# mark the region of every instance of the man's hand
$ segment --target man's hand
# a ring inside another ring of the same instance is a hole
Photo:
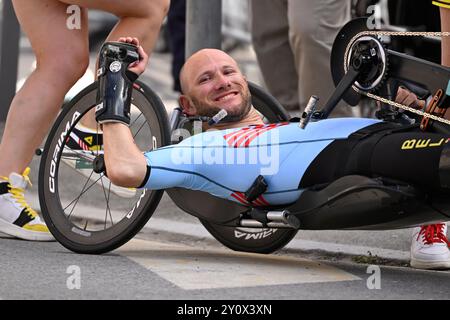
[[[424,100],[420,100],[416,95],[404,87],[400,86],[398,89],[397,94],[395,101],[395,102],[411,107],[415,109],[423,109],[425,106],[425,102]]]
[[[139,61],[133,62],[135,63],[130,64],[128,70],[132,72],[133,72],[139,76],[140,75],[144,72],[147,66],[149,59],[149,57],[140,44],[138,39],[137,38],[129,37],[122,37],[118,39],[118,42],[122,42],[132,44],[136,46],[137,46],[139,55],[140,57]]]

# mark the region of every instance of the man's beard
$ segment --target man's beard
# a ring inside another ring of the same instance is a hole
[[[251,97],[248,91],[242,94],[242,98],[243,102],[240,106],[232,111],[227,110],[227,116],[220,121],[221,123],[226,122],[235,122],[240,121],[246,117],[250,111],[251,107]],[[200,103],[196,98],[192,97],[192,101],[197,111],[197,115],[200,116],[212,117],[214,116],[223,109],[214,105],[205,104]]]

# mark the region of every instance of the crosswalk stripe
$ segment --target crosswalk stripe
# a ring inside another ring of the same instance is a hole
[[[337,268],[318,262],[301,258],[271,255],[263,255],[248,253],[240,253],[222,249],[198,249],[183,245],[162,243],[137,239],[133,239],[115,252],[126,257],[148,269],[181,288],[187,290],[248,287],[260,286],[347,281],[361,280],[360,278]]]

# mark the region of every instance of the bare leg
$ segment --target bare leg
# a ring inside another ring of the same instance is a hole
[[[151,53],[158,36],[160,28],[169,8],[170,0],[61,0],[68,4],[75,4],[83,7],[102,10],[112,13],[119,17],[119,21],[108,37],[106,41],[116,41],[121,37],[135,37],[139,39],[141,45],[147,53]],[[96,128],[95,116],[93,110],[82,119],[82,125],[92,128]]]
[[[121,18],[108,37],[106,41],[116,41],[121,37],[135,37],[139,39],[140,43],[146,52],[151,52],[153,48],[160,30],[163,20],[167,13],[170,2],[169,0],[59,0],[69,5],[75,4],[85,8],[96,9],[112,13]]]
[[[67,28],[67,5],[55,0],[42,0],[38,1],[20,0],[14,0],[13,4],[22,28],[29,38],[37,59],[37,67],[13,99],[7,119],[5,129],[0,146],[0,176],[7,176],[12,172],[22,173],[31,160],[35,150],[39,146],[58,112],[66,93],[70,88],[83,74],[88,65],[88,45],[86,12],[82,10],[82,24],[81,29],[71,30]]]
[[[104,144],[104,150],[105,162],[107,170],[108,178],[116,185],[124,187],[137,187],[142,184],[146,174],[147,164],[145,157],[136,145],[130,130],[126,125],[118,123],[109,123],[103,124]]]

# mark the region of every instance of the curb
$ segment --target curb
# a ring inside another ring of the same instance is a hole
[[[356,256],[360,255],[365,256],[369,255],[384,259],[405,261],[409,262],[410,256],[410,252],[406,251],[378,248],[374,247],[350,245],[298,239],[293,239],[284,247],[285,249],[307,251],[321,251],[336,254],[342,254]],[[151,230],[168,232],[197,238],[215,239],[200,223],[196,224],[183,222],[160,218],[151,218],[144,229]]]
[[[332,254],[342,254],[352,256],[371,256],[383,259],[396,260],[409,263],[410,257],[410,252],[406,251],[391,249],[387,249],[376,247],[352,245],[333,242],[318,241],[299,239],[293,238],[283,249],[302,251],[320,251]],[[152,217],[142,230],[150,230],[166,232],[190,237],[200,239],[207,239],[217,241],[201,224],[200,222],[196,223],[182,222],[171,219]],[[38,208],[38,203],[37,194],[27,194],[31,204]]]

